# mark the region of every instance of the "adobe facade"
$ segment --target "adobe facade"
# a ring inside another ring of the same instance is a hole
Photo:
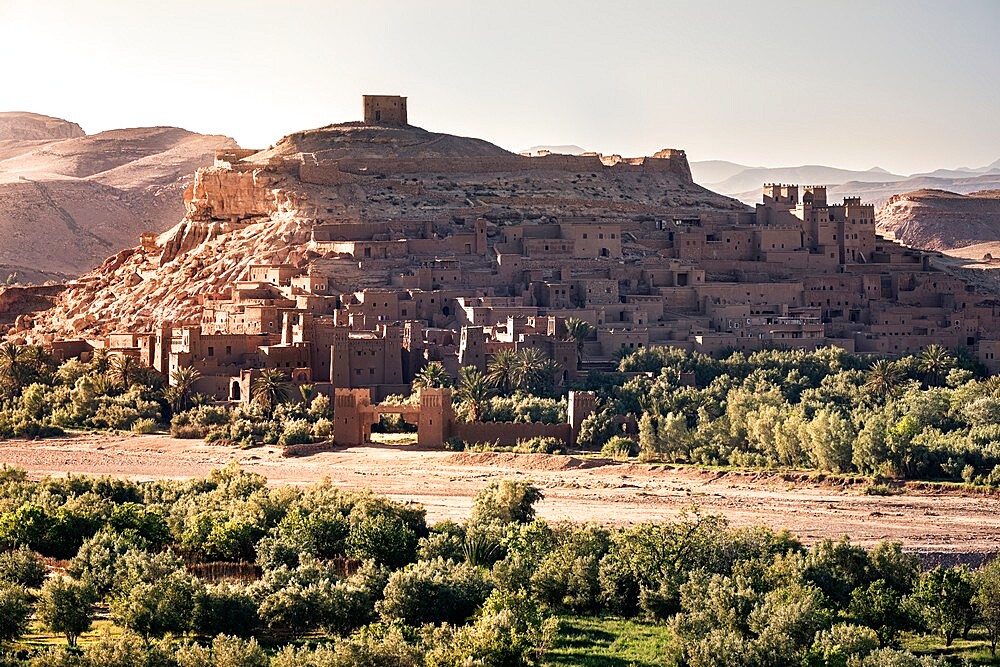
[[[103,344],[114,353],[132,354],[168,376],[175,368],[195,367],[202,375],[197,389],[222,400],[247,401],[254,372],[273,367],[334,397],[339,391],[374,405],[390,394],[407,394],[415,373],[434,360],[456,376],[461,365],[485,369],[499,349],[538,349],[558,363],[557,384],[568,388],[594,370],[614,369],[620,356],[649,346],[669,346],[712,354],[775,348],[812,350],[829,344],[860,353],[892,357],[918,351],[930,343],[966,348],[993,372],[1000,371],[1000,300],[933,266],[928,255],[876,235],[874,208],[855,198],[830,203],[825,187],[767,183],[754,211],[735,204],[697,205],[684,151],[666,150],[646,158],[592,155],[321,159],[315,155],[255,162],[251,151],[226,151],[212,168],[200,171],[187,196],[188,216],[173,238],[142,240],[148,270],[182,264],[194,274],[202,260],[189,258],[218,235],[288,223],[278,252],[254,260],[197,296],[197,311],[153,328],[112,335]],[[366,96],[365,123],[406,123],[405,98]],[[569,318],[583,319],[595,327],[579,352],[563,328]],[[349,431],[365,434],[362,426],[348,424]],[[77,349],[63,341],[61,354]],[[666,186],[673,194],[656,201]]]
[[[143,333],[114,334],[106,342],[108,348],[135,355],[166,375],[181,367],[195,367],[202,375],[198,389],[223,400],[248,400],[244,371],[273,367],[332,396],[337,389],[364,390],[375,403],[388,395],[408,393],[413,376],[430,361],[441,362],[453,375],[465,364],[484,370],[498,349],[538,348],[559,364],[558,383],[569,386],[592,369],[611,369],[620,355],[663,344],[711,354],[778,347],[810,350],[832,344],[851,351],[892,357],[916,351],[931,343],[968,348],[991,370],[1000,370],[1000,344],[992,338],[1000,328],[1000,301],[976,292],[959,278],[931,269],[924,255],[876,236],[873,208],[849,197],[843,204],[828,204],[824,187],[767,184],[755,212],[719,220],[695,218],[637,223],[628,219],[567,219],[499,224],[480,218],[460,221],[406,220],[324,222],[314,227],[304,247],[320,257],[305,268],[286,264],[254,264],[224,292],[205,299],[200,322]],[[563,327],[567,318],[582,318],[595,326],[578,365],[576,343],[567,339]],[[369,286],[346,292],[343,285],[366,282]]]

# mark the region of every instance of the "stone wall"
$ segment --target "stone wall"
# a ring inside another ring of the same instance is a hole
[[[676,151],[665,157],[640,158],[641,162],[631,163],[621,162],[607,167],[597,155],[587,156],[552,155],[540,157],[527,157],[515,155],[477,158],[391,158],[345,159],[317,164],[302,164],[299,168],[299,176],[304,181],[312,183],[334,185],[353,180],[351,175],[386,175],[416,173],[457,174],[538,171],[564,171],[596,173],[605,169],[613,169],[620,172],[631,171],[637,172],[650,171],[674,173],[686,182],[691,182],[690,168],[683,152]]]
[[[285,446],[282,451],[282,456],[288,458],[302,456],[309,456],[318,453],[337,450],[337,444],[331,440],[327,440],[322,442],[296,445]]]

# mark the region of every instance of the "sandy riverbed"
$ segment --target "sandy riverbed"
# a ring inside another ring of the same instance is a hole
[[[157,435],[89,434],[37,441],[11,440],[0,442],[0,463],[27,469],[33,477],[67,473],[114,476],[142,480],[201,476],[236,459],[246,469],[266,476],[272,484],[305,484],[327,477],[342,487],[365,488],[399,499],[423,503],[431,520],[467,518],[474,495],[492,479],[507,478],[530,480],[542,488],[547,496],[537,507],[539,515],[551,520],[595,521],[611,525],[672,518],[681,509],[696,503],[703,511],[725,515],[734,525],[762,524],[791,530],[807,542],[846,534],[864,545],[886,538],[901,541],[907,548],[932,552],[979,553],[1000,551],[1000,497],[909,491],[903,495],[885,497],[864,495],[859,488],[847,489],[806,481],[789,481],[779,475],[718,472],[543,455],[482,454],[423,451],[404,446],[373,445],[286,459],[277,447],[244,450]]]

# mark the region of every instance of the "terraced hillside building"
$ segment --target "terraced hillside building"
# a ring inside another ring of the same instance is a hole
[[[992,370],[1000,370],[1000,302],[950,274],[933,269],[924,254],[876,236],[873,207],[852,198],[832,205],[823,187],[768,184],[755,210],[693,184],[684,151],[670,149],[642,158],[596,155],[517,156],[484,141],[428,132],[404,122],[349,123],[292,134],[267,151],[220,151],[214,166],[199,170],[185,198],[187,214],[174,230],[112,258],[68,289],[56,305],[16,335],[47,344],[74,338],[107,339],[113,328],[128,332],[115,352],[135,355],[165,373],[189,365],[202,372],[202,388],[222,399],[246,399],[251,376],[262,368],[279,368],[322,391],[369,388],[374,399],[406,390],[415,373],[429,361],[439,361],[454,374],[462,364],[484,367],[499,348],[540,348],[560,365],[559,381],[568,383],[594,368],[611,368],[620,354],[659,344],[714,354],[774,347],[807,349],[833,345],[852,351],[890,356],[916,351],[930,343],[969,348]],[[569,317],[595,325],[578,364],[576,342],[567,340],[563,325]]]

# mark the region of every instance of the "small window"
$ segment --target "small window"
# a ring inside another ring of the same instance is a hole
[[[214,356],[214,347],[210,346],[208,348],[208,356],[210,357]]]

